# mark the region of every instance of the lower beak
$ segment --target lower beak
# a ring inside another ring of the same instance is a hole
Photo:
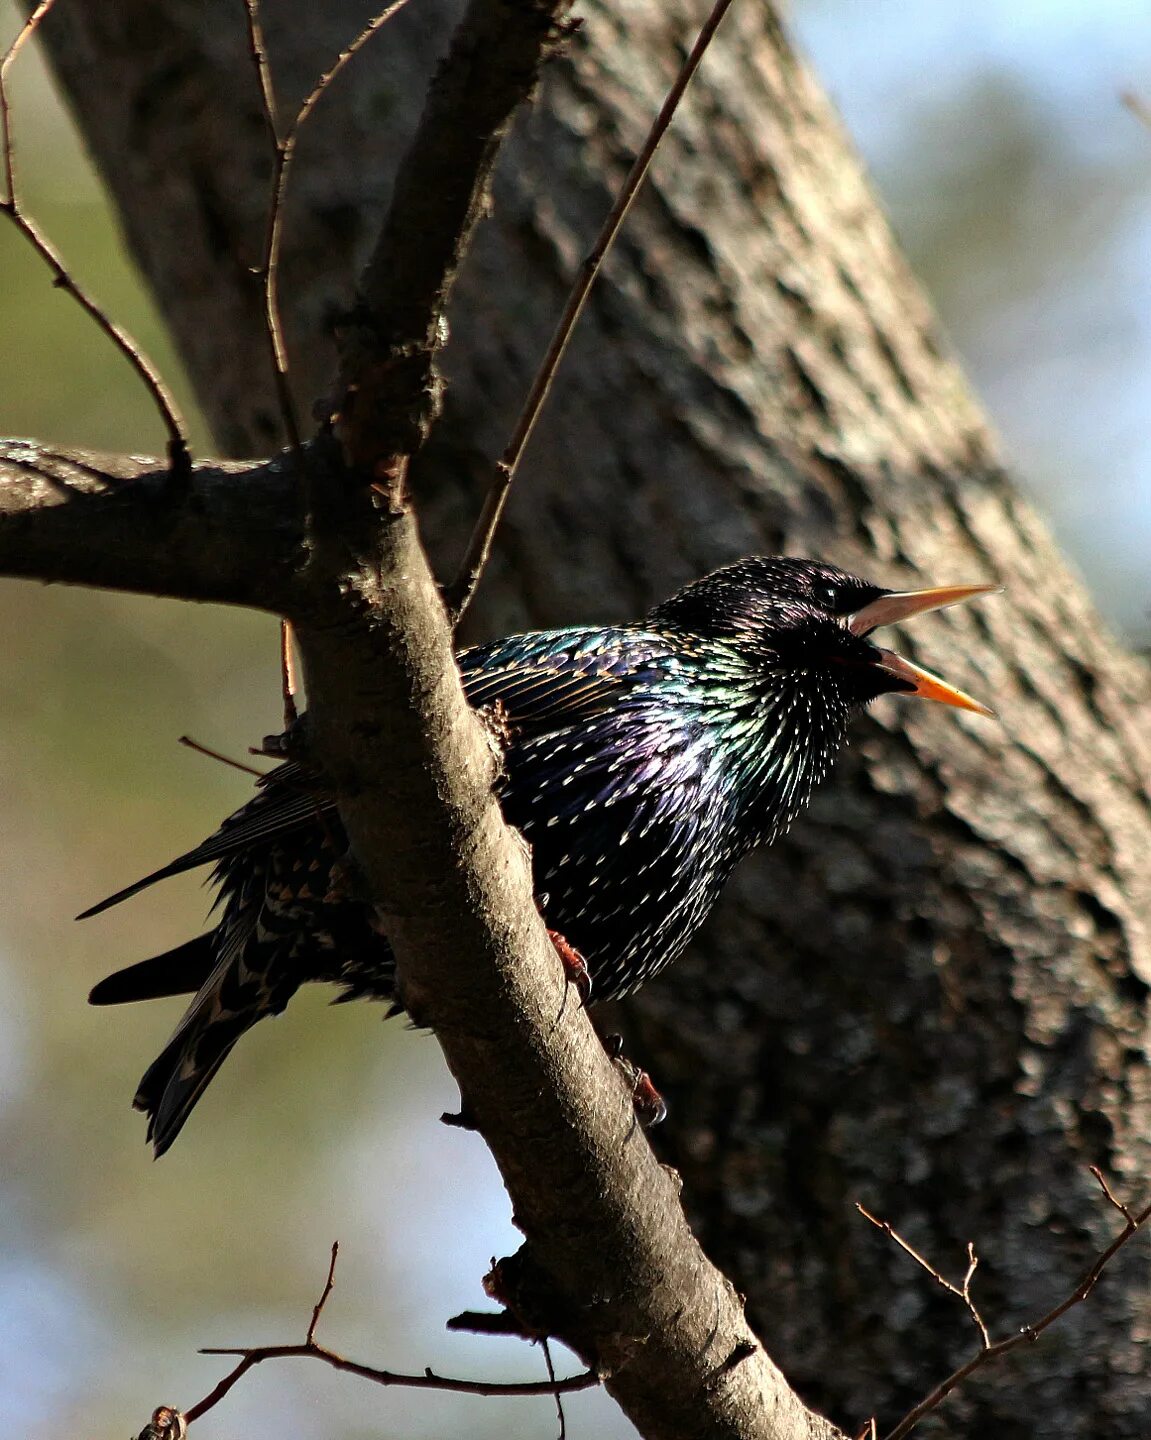
[[[908,592],[890,592],[864,606],[848,619],[848,628],[854,634],[863,638],[880,626],[896,623],[926,612],[948,607],[974,597],[999,591],[1002,587],[988,584],[940,587]]]
[[[995,712],[962,691],[948,684],[939,677],[891,651],[880,649],[876,667],[903,682],[899,693],[912,694],[991,718],[995,718]],[[980,591],[990,587],[978,587]]]

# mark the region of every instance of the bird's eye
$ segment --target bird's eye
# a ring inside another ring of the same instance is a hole
[[[813,597],[819,605],[834,613],[838,610],[841,598],[840,588],[830,581],[819,581],[813,587]]]

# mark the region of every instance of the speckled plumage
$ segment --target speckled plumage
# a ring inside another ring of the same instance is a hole
[[[877,647],[848,629],[844,619],[887,592],[840,571],[804,561],[752,558],[703,578],[631,625],[533,632],[465,651],[458,657],[468,698],[474,706],[499,705],[510,730],[500,802],[531,845],[536,889],[548,924],[583,953],[598,1001],[626,994],[675,959],[707,916],[740,856],[785,831],[841,747],[852,712],[885,691],[912,688],[879,666]],[[103,909],[159,878],[213,861],[222,915],[215,929],[182,947],[110,977],[92,993],[97,1004],[196,990],[196,997],[169,1044],[143,1078],[135,1103],[150,1114],[149,1136],[162,1154],[238,1036],[264,1015],[281,1012],[301,982],[326,981],[341,987],[341,998],[370,997],[397,1004],[392,953],[366,905],[347,892],[343,835],[335,809],[298,766],[285,764],[264,780],[257,795],[200,847],[98,907]]]

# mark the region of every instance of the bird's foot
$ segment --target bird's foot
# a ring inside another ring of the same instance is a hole
[[[549,928],[547,933],[562,964],[568,981],[575,986],[582,1003],[586,1006],[589,1002],[592,990],[592,982],[590,972],[582,954],[566,940],[561,933]]]
[[[637,1119],[643,1128],[650,1128],[665,1121],[668,1113],[667,1104],[648,1073],[629,1060],[623,1053],[623,1038],[618,1033],[605,1036],[604,1042],[607,1053],[623,1077],[630,1091]]]

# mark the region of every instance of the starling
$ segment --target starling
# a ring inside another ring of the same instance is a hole
[[[887,692],[917,695],[987,715],[986,707],[867,638],[875,628],[987,592],[992,586],[971,585],[907,592],[885,590],[833,567],[801,559],[750,557],[693,582],[634,624],[530,632],[462,651],[458,658],[467,697],[474,707],[498,707],[508,733],[500,797],[505,816],[530,843],[536,894],[548,925],[584,958],[596,1000],[614,999],[634,990],[677,957],[707,916],[740,857],[784,833],[843,745],[851,714]],[[239,1037],[258,1020],[281,1012],[302,982],[323,981],[340,987],[340,1000],[362,997],[384,1001],[398,1014],[394,957],[371,906],[349,888],[345,840],[334,801],[303,766],[287,761],[260,781],[258,793],[200,846],[85,913],[95,914],[165,877],[213,862],[220,920],[208,933],[108,977],[91,992],[92,1003],[109,1004],[189,992],[195,997],[165,1049],[144,1075],[133,1103],[150,1117],[148,1134],[158,1156],[170,1146],[199,1097]]]

